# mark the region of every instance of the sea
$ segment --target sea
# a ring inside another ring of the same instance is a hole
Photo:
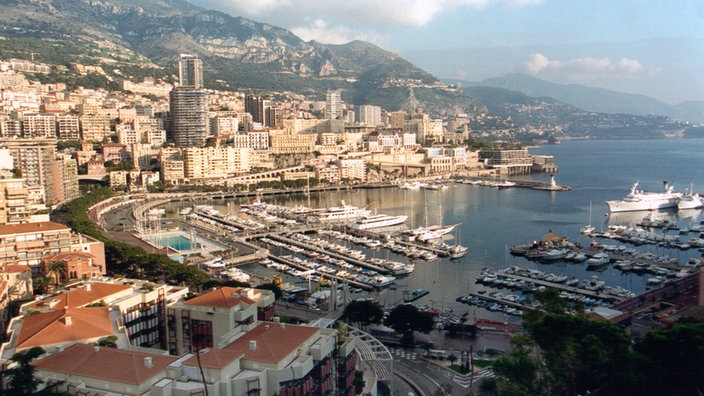
[[[475,282],[482,269],[496,270],[509,266],[518,266],[585,279],[596,276],[610,285],[625,287],[639,294],[646,289],[647,274],[624,273],[612,267],[599,272],[587,271],[584,263],[557,262],[546,264],[511,255],[510,246],[543,239],[544,234],[554,233],[586,246],[593,241],[579,232],[581,227],[591,223],[598,231],[612,225],[635,225],[650,212],[637,212],[609,215],[604,201],[622,199],[636,181],[644,191],[661,191],[666,180],[679,192],[693,186],[695,191],[704,192],[704,139],[664,139],[660,140],[567,140],[558,144],[531,148],[530,153],[553,155],[560,169],[555,178],[558,184],[571,187],[570,191],[543,191],[520,188],[500,189],[489,187],[450,183],[447,190],[404,190],[397,188],[327,191],[309,196],[263,197],[266,202],[289,205],[308,205],[319,208],[339,205],[340,201],[390,215],[408,215],[407,226],[460,224],[452,233],[447,235],[446,243],[459,243],[470,248],[468,255],[456,260],[441,258],[430,261],[417,260],[414,274],[398,278],[392,287],[377,292],[363,292],[358,296],[376,298],[382,305],[391,306],[402,301],[403,294],[421,287],[431,292],[414,303],[440,309],[451,309],[456,313],[470,313],[476,317],[495,318],[498,314],[461,304],[455,298],[485,288]],[[683,250],[644,245],[637,250],[676,257],[682,264],[692,257],[701,257],[702,253],[695,249]],[[657,213],[685,226],[699,223],[703,217],[701,210],[678,211],[673,210]],[[240,204],[247,200],[216,201],[211,204],[224,213],[238,214]],[[406,258],[381,249],[367,251],[368,256],[401,260]],[[519,177],[534,180],[549,181],[548,174],[533,174]],[[259,272],[270,270],[252,265],[242,269]],[[681,236],[685,240],[700,235],[691,233]],[[604,240],[603,243],[617,244],[621,242]]]

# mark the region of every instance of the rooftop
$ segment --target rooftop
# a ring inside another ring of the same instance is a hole
[[[187,305],[195,305],[211,307],[226,308],[230,308],[238,305],[241,303],[252,305],[256,303],[255,301],[245,295],[246,290],[241,288],[226,287],[222,287],[215,290],[193,298],[184,302]]]
[[[84,344],[75,344],[62,351],[46,357],[33,363],[38,370],[51,371],[68,375],[131,384],[140,384],[164,371],[167,366],[179,358],[161,354],[155,354],[110,348],[100,348]],[[144,364],[147,357],[151,358],[151,368]]]
[[[0,225],[0,236],[5,235],[18,234],[42,232],[53,231],[58,231],[63,230],[70,231],[70,228],[66,225],[48,221],[49,222],[43,222],[29,223],[10,225]]]
[[[114,331],[112,327],[108,307],[92,307],[90,308],[71,308],[24,316],[15,349],[19,350],[39,346],[47,346],[73,342],[79,342],[113,335]]]
[[[245,359],[250,360],[271,363],[278,363],[319,332],[319,328],[286,324],[281,324],[269,322],[262,322],[258,326],[246,333],[241,337],[224,347],[223,350],[233,351],[243,353]],[[253,351],[250,347],[250,341],[256,341],[256,346]]]

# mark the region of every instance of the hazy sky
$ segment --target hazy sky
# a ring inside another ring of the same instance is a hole
[[[476,81],[513,72],[525,73],[549,81],[561,83],[576,83],[647,95],[671,103],[689,100],[704,100],[704,0],[698,0],[415,0],[191,0],[193,4],[289,29],[303,39],[335,44],[364,40],[396,53],[438,77]]]

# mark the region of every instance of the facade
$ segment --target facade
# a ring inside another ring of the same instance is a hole
[[[62,253],[77,252],[91,253],[94,257],[94,263],[105,268],[104,247],[102,243],[86,236],[79,236],[73,235],[70,228],[62,224],[47,221],[42,222],[7,225],[0,226],[0,263],[26,265],[36,269],[37,273],[43,258]]]
[[[195,55],[181,54],[179,58],[179,86],[183,88],[199,89],[203,87],[203,68],[202,61]]]
[[[105,267],[94,263],[94,255],[82,252],[69,252],[67,253],[61,253],[43,258],[40,265],[40,271],[47,276],[61,277],[57,281],[69,281],[83,280],[101,277],[105,275],[106,271]],[[55,262],[61,262],[64,266],[63,274],[52,274],[50,265]]]
[[[357,180],[366,181],[366,165],[363,159],[341,159],[336,163],[340,170],[340,179],[343,180],[345,179],[350,180]]]
[[[56,186],[62,184],[63,171],[59,172],[56,163],[56,140],[22,140],[12,139],[3,141],[9,150],[12,157],[15,168],[19,169],[23,178],[28,188],[39,187],[44,188],[44,201],[48,206],[55,205],[61,202],[62,196],[60,191],[58,191]]]
[[[181,354],[204,348],[222,347],[233,335],[252,329],[260,318],[273,318],[275,298],[272,291],[243,288],[222,287],[214,291],[209,292],[189,300],[177,303],[168,308],[168,351],[172,354]]]
[[[59,140],[80,140],[80,122],[79,117],[71,114],[64,114],[56,117],[57,123],[57,132]]]
[[[326,94],[325,111],[325,118],[333,120],[341,118],[343,114],[343,108],[340,90],[328,90]]]
[[[81,128],[81,138],[86,141],[101,142],[113,135],[114,118],[112,118],[106,114],[84,114],[79,117]]]
[[[377,126],[382,124],[381,113],[381,106],[365,105],[360,105],[357,110],[359,123],[373,126]]]
[[[29,206],[29,193],[24,183],[24,179],[0,179],[0,224],[19,224],[29,222],[31,212]]]
[[[56,139],[57,135],[56,130],[56,117],[52,114],[43,114],[40,113],[36,114],[25,114],[22,118],[22,133],[24,138],[39,139]]]
[[[487,168],[496,169],[500,171],[500,173],[509,175],[524,174],[530,174],[533,166],[533,159],[529,154],[527,149],[519,149],[517,150],[482,150],[479,154],[479,159],[484,162],[484,163]]]
[[[172,90],[169,96],[170,100],[171,130],[171,135],[177,146],[182,147],[194,146],[199,147],[204,145],[208,136],[209,129],[208,116],[208,94],[205,90],[179,87]]]
[[[312,153],[315,147],[315,143],[317,139],[317,135],[313,134],[287,134],[273,134],[270,136],[271,148],[271,153],[276,154]]]

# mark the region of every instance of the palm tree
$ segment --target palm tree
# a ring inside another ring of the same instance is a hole
[[[47,276],[39,276],[33,280],[33,286],[35,295],[36,294],[41,294],[46,292],[50,285],[52,280],[52,278]]]
[[[48,263],[47,268],[48,272],[54,274],[55,283],[57,287],[61,282],[61,276],[67,272],[66,267],[67,263],[62,260],[52,261],[52,262]]]

